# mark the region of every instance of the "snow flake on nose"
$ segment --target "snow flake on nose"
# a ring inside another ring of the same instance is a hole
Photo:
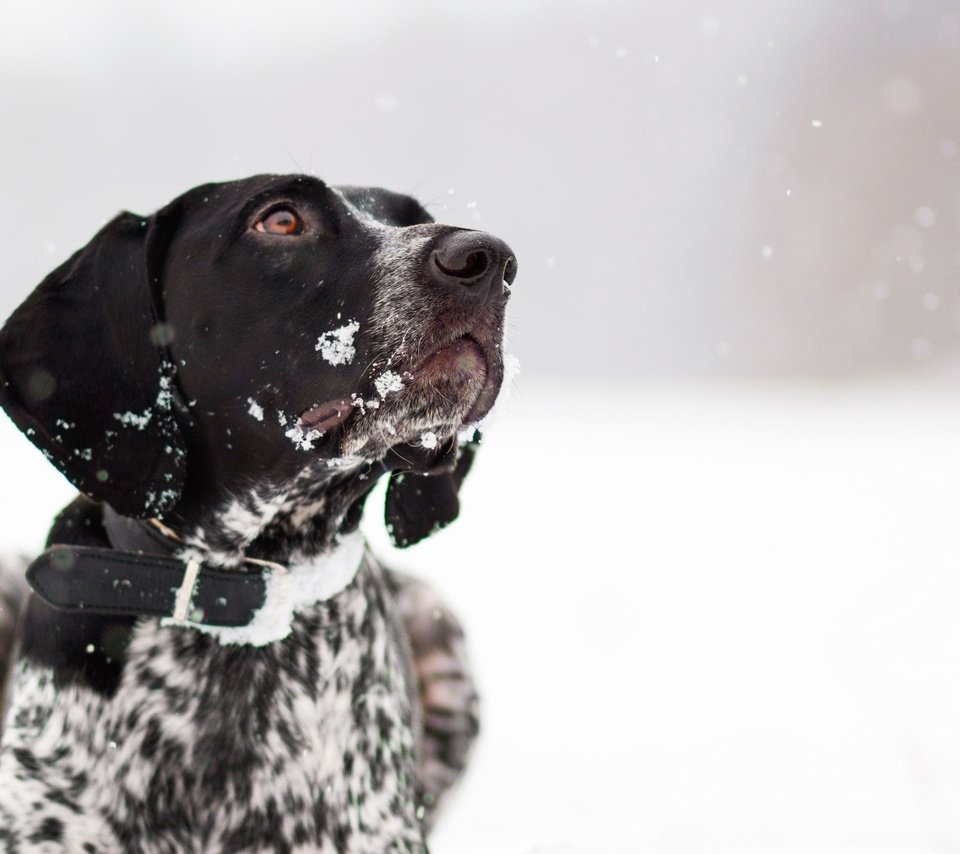
[[[257,421],[264,421],[264,411],[261,405],[260,405],[252,398],[248,398],[247,401],[249,405],[248,414],[255,418]]]
[[[359,323],[353,320],[342,327],[326,332],[318,338],[315,350],[319,351],[325,361],[334,366],[352,363],[356,353],[354,345],[354,336],[359,330]]]

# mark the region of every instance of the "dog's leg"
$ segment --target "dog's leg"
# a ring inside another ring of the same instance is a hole
[[[23,574],[24,562],[19,560],[16,564],[12,561],[0,566],[0,735],[2,735],[3,725],[11,694],[12,671],[18,647],[20,614],[26,599],[27,589]]]
[[[421,581],[392,571],[389,576],[411,649],[419,696],[422,727],[421,751],[418,763],[419,787],[425,811],[424,824],[427,831],[432,826],[440,802],[462,775],[470,751],[479,729],[477,693],[466,658],[463,631],[458,621],[431,587]]]

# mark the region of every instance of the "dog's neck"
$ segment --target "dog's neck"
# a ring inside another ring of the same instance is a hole
[[[224,567],[237,567],[248,557],[284,563],[305,561],[328,552],[340,536],[357,528],[364,500],[383,470],[382,465],[358,460],[345,466],[331,466],[327,460],[319,460],[285,481],[249,487],[245,490],[229,489],[187,491],[183,502],[163,520],[192,549],[207,563]]]

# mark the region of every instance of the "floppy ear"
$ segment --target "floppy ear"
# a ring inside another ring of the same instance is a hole
[[[477,433],[474,439],[458,447],[454,444],[433,466],[425,469],[400,471],[391,474],[387,490],[385,514],[388,532],[394,545],[401,549],[418,542],[454,521],[459,513],[459,489],[471,466],[481,437]]]
[[[174,416],[174,367],[165,355],[168,342],[159,323],[151,288],[150,256],[162,253],[156,217],[146,220],[125,212],[106,225],[89,244],[45,278],[0,330],[0,403],[15,423],[78,489],[97,500],[106,501],[122,514],[141,518],[161,514],[176,502],[183,487],[185,444]]]

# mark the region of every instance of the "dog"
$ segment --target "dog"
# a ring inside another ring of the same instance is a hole
[[[475,689],[466,665],[460,624],[426,585],[382,567],[356,533],[365,499],[381,475],[387,477],[385,520],[396,545],[408,546],[457,518],[458,492],[478,446],[477,426],[492,407],[504,381],[503,316],[518,266],[512,249],[490,234],[437,224],[414,198],[376,188],[332,187],[308,175],[262,176],[194,188],[147,218],[123,212],[41,283],[0,330],[0,403],[14,422],[81,493],[54,521],[46,549],[27,572],[33,590],[20,619],[21,647],[0,755],[0,847],[9,852],[422,852],[439,803],[459,777],[478,728]]]

